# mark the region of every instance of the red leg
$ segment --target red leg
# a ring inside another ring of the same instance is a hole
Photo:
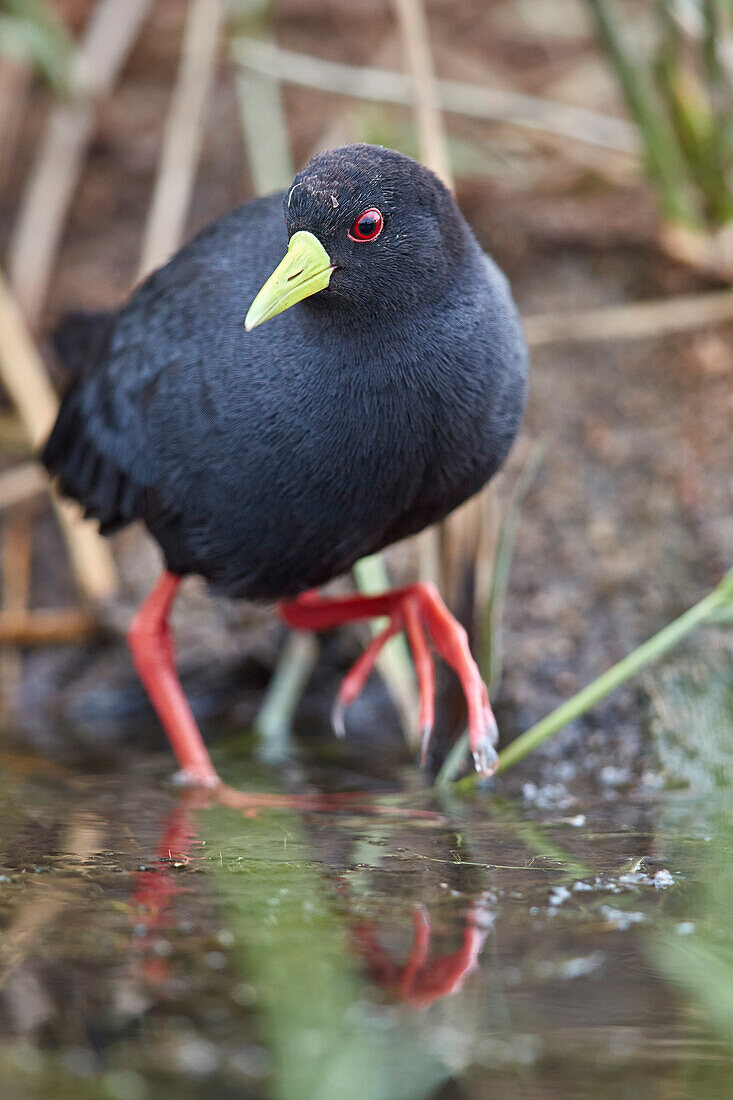
[[[467,703],[469,740],[476,768],[480,774],[489,775],[495,771],[497,758],[494,748],[497,738],[497,729],[486,688],[470,652],[466,632],[450,613],[433,585],[418,584],[376,596],[357,596],[325,600],[312,592],[280,606],[280,612],[285,622],[295,629],[319,631],[330,629],[347,622],[385,616],[391,621],[388,629],[374,641],[349,674],[338,697],[341,703],[351,702],[363,687],[381,645],[396,630],[406,628],[415,661],[421,700],[420,717],[424,759],[433,723],[434,671],[423,631],[426,626],[440,654],[459,676]]]
[[[168,624],[168,615],[181,578],[166,571],[135,616],[128,632],[128,642],[136,669],[166,733],[181,769],[180,779],[191,785],[213,787],[220,782],[182,689],[175,668],[174,648]]]
[[[466,631],[451,614],[434,585],[420,586],[424,614],[436,645],[444,659],[454,670],[459,677],[467,703],[469,742],[476,770],[483,775],[490,775],[495,771],[498,761],[494,746],[498,743],[498,727],[489,701],[487,689],[471,654]]]
[[[419,724],[421,739],[421,765],[425,766],[430,738],[434,724],[435,684],[435,671],[420,620],[419,603],[415,600],[406,600],[405,605],[405,626],[409,642],[413,655],[419,688],[420,705]]]

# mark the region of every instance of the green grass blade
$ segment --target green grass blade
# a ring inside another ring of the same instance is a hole
[[[73,43],[64,26],[49,6],[39,0],[0,0],[0,54],[30,61],[58,93],[68,91],[73,51]]]
[[[479,645],[479,666],[492,698],[498,688],[502,672],[502,647],[501,630],[509,578],[523,502],[535,479],[547,449],[547,441],[538,441],[533,446],[515,482],[498,538],[491,579],[489,600],[481,626],[481,637]],[[457,740],[443,763],[435,781],[436,787],[444,787],[453,782],[465,762],[468,752],[468,736],[465,731]]]
[[[684,161],[680,153],[675,136],[656,93],[648,64],[633,52],[621,31],[608,0],[585,0],[599,41],[614,69],[629,110],[638,125],[645,147],[649,173],[657,188],[665,216],[675,222],[690,225],[699,224],[699,214],[690,196]]]
[[[651,662],[660,658],[700,625],[713,621],[719,612],[733,606],[733,569],[731,569],[716,588],[694,606],[600,676],[584,689],[513,741],[499,756],[498,772],[504,771],[516,764],[545,741],[585,713]],[[478,782],[478,776],[469,776],[455,783],[454,789],[472,790]]]

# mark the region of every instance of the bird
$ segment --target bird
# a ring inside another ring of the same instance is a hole
[[[184,783],[215,788],[219,780],[178,678],[168,617],[182,578],[195,573],[226,596],[276,605],[283,622],[296,630],[320,632],[353,621],[386,617],[387,625],[370,643],[340,685],[335,710],[338,733],[344,708],[358,696],[386,639],[404,630],[412,651],[419,691],[424,759],[434,719],[435,676],[430,644],[457,674],[466,699],[470,748],[478,774],[489,775],[496,769],[498,728],[465,632],[431,583],[415,583],[375,595],[324,596],[319,589],[360,560],[441,520],[485,485],[503,463],[519,429],[526,400],[528,357],[520,320],[507,279],[479,244],[450,191],[432,171],[410,157],[382,146],[351,144],[315,155],[286,191],[246,202],[211,224],[137,287],[120,309],[94,317],[93,338],[77,360],[41,458],[62,494],[77,500],[105,535],[141,520],[161,549],[165,568],[133,619],[127,635],[133,663],[170,741]]]

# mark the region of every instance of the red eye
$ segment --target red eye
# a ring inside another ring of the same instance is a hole
[[[366,242],[374,240],[380,233],[383,227],[383,217],[380,211],[376,208],[369,208],[358,217],[348,235],[350,239],[360,242]]]

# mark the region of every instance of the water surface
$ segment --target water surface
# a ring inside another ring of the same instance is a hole
[[[3,1097],[131,1100],[256,1097],[284,1100],[405,1100],[501,1097],[729,1097],[733,1072],[733,827],[727,795],[645,791],[584,805],[566,797],[540,810],[530,785],[521,799],[484,792],[471,799],[440,799],[429,791],[393,799],[370,794],[367,807],[346,803],[331,810],[197,808],[165,785],[161,768],[144,765],[126,777],[75,774],[31,758],[7,756],[2,759],[0,918],[0,1064]],[[276,790],[278,775],[245,768],[240,777],[243,788]]]

